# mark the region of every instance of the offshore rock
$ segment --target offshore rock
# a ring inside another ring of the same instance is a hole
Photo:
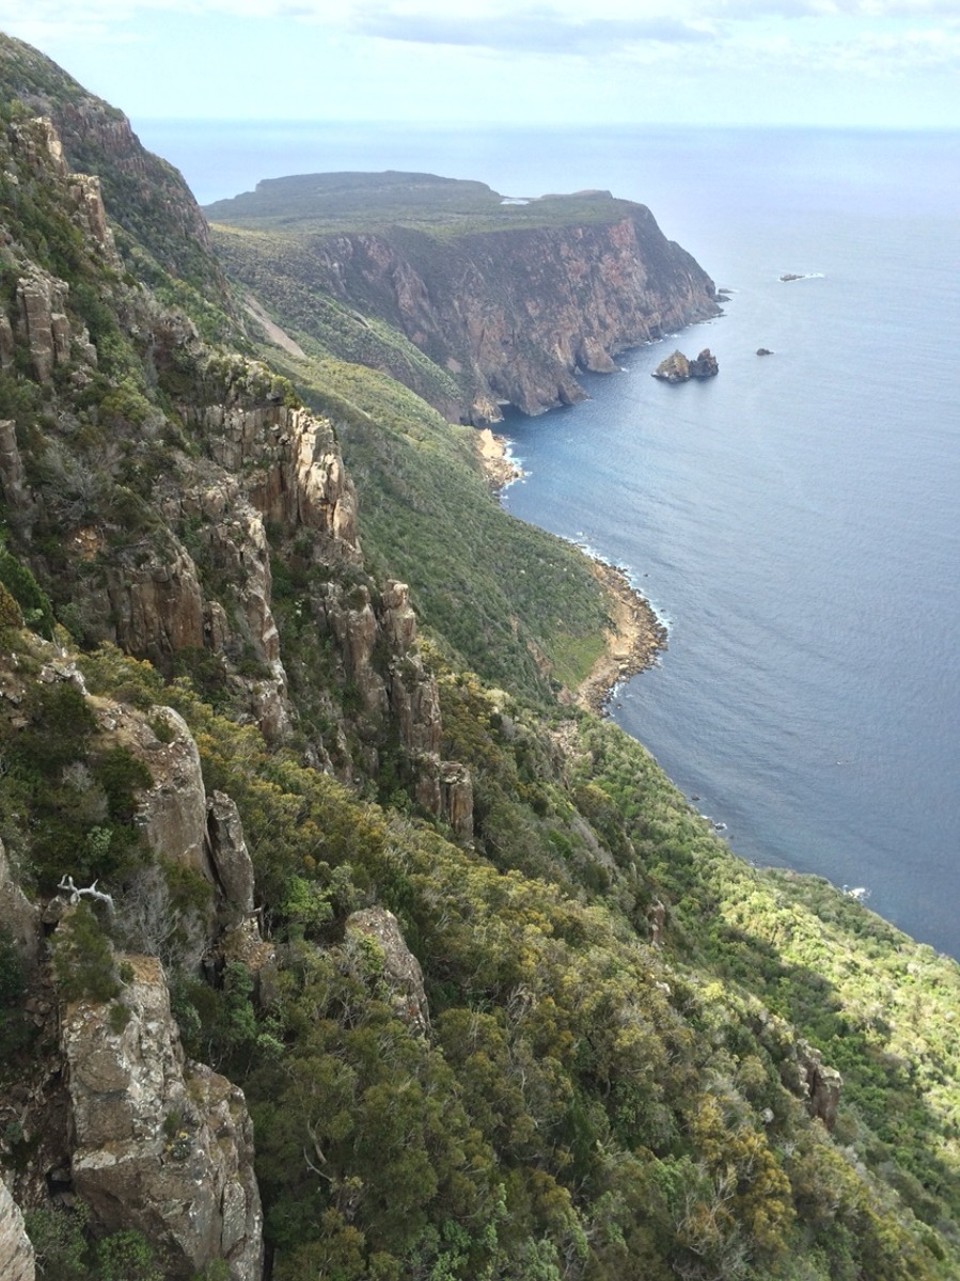
[[[5,1281],[34,1281],[36,1273],[34,1249],[26,1234],[23,1216],[2,1178],[0,1178],[0,1276]]]
[[[709,348],[705,348],[698,355],[696,359],[690,362],[690,377],[700,379],[704,379],[716,376],[719,371],[717,358],[712,354]]]
[[[378,949],[382,966],[380,977],[390,991],[389,1000],[395,1014],[419,1035],[427,1035],[430,1028],[429,1010],[420,964],[407,945],[395,916],[386,909],[376,907],[353,913],[346,921],[345,936],[347,945],[359,938],[372,940]]]
[[[662,381],[677,383],[687,381],[690,377],[690,363],[687,357],[678,349],[659,363],[652,376]]]
[[[695,359],[688,359],[681,351],[677,350],[660,362],[652,376],[667,383],[678,383],[694,379],[705,379],[717,375],[719,369],[716,357],[707,348],[702,350]]]
[[[121,1031],[110,1017],[110,1006],[85,1000],[70,1005],[62,1013],[61,1046],[66,1061],[74,1143],[71,1164],[74,1190],[87,1202],[101,1231],[138,1230],[160,1254],[168,1281],[186,1281],[215,1261],[226,1261],[231,1281],[258,1281],[262,1273],[262,1213],[253,1167],[253,1130],[241,1090],[206,1066],[185,1062],[162,968],[157,958],[132,955],[122,958],[134,972],[121,998],[130,1014]]]

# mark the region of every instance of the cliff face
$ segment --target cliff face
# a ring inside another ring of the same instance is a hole
[[[414,775],[438,773],[436,696],[414,653],[415,627],[396,628],[391,598],[373,608],[378,592],[363,570],[354,486],[344,467],[334,424],[300,407],[291,387],[260,364],[210,348],[187,316],[161,308],[149,294],[124,282],[98,180],[73,173],[61,139],[49,118],[28,116],[12,123],[0,143],[7,165],[9,225],[31,212],[22,195],[28,189],[42,197],[64,244],[9,235],[0,250],[8,302],[0,318],[0,370],[28,370],[24,391],[7,396],[9,418],[0,406],[0,490],[15,539],[45,580],[57,583],[58,607],[88,644],[109,641],[165,670],[204,671],[209,691],[231,700],[276,744],[298,728],[273,601],[272,557],[297,545],[316,587],[304,592],[301,606],[333,648],[339,681],[358,688],[357,732],[347,737],[338,728],[347,716],[333,688],[321,695],[333,733],[309,740],[314,756],[347,777],[355,767],[375,774],[395,711],[401,719],[400,739]],[[80,93],[57,102],[59,116],[92,111],[88,132],[79,117],[74,122],[89,150],[107,155],[175,209],[175,189],[152,186],[152,165],[121,117]],[[203,249],[203,236],[194,236],[190,201],[173,245]],[[151,207],[131,198],[125,206],[129,223],[153,226]],[[336,580],[345,574],[366,602],[361,610]],[[27,54],[12,61],[13,75],[36,66]],[[432,810],[441,812],[443,795],[431,784]],[[43,400],[55,410],[36,421]],[[99,306],[90,300],[94,281],[101,292]],[[412,615],[404,596],[395,607]]]
[[[62,1015],[61,1042],[67,1072],[72,1140],[71,1165],[73,1189],[88,1204],[103,1231],[138,1230],[153,1244],[169,1281],[187,1281],[216,1259],[227,1264],[231,1281],[258,1281],[262,1274],[262,1219],[259,1194],[253,1171],[253,1133],[242,1092],[204,1065],[184,1061],[163,969],[154,956],[127,956],[122,960],[131,976],[124,989],[125,1026],[111,1026],[109,1005],[86,1000],[68,1005]]]
[[[232,273],[242,278],[284,323],[297,324],[348,359],[342,318],[335,334],[319,309],[311,317],[305,295],[335,303],[390,326],[424,353],[443,376],[432,385],[402,352],[379,346],[374,361],[449,416],[478,424],[497,420],[505,403],[531,414],[584,398],[575,376],[581,371],[612,372],[618,353],[720,312],[713,282],[690,255],[665,237],[647,207],[594,192],[504,207],[498,194],[480,185],[398,173],[375,214],[380,225],[368,230],[369,214],[344,209],[342,188],[355,182],[366,197],[372,175],[319,175],[313,202],[307,177],[261,184],[255,193],[209,207],[217,223],[215,241]],[[324,177],[343,180],[331,191],[322,183]],[[254,229],[256,236],[231,234],[231,228]],[[341,230],[322,230],[334,216]]]
[[[397,327],[441,367],[453,374],[469,392],[469,419],[477,424],[501,418],[500,406],[507,402],[529,415],[584,399],[575,375],[580,371],[613,372],[618,353],[718,313],[713,284],[690,255],[664,238],[648,209],[641,206],[614,223],[556,228],[502,230],[460,238],[453,245],[438,247],[416,232],[383,236],[357,235],[313,242],[319,285],[344,300],[362,298],[373,312]]]

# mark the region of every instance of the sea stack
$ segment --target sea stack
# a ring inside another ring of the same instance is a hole
[[[685,382],[691,379],[706,379],[717,375],[719,370],[717,359],[707,347],[701,351],[695,359],[688,359],[681,351],[677,350],[659,364],[652,376],[666,382],[673,383]]]

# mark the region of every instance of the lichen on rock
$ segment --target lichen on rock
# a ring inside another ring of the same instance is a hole
[[[163,971],[156,957],[130,955],[122,958],[132,975],[121,996],[126,1019],[111,1018],[112,1005],[83,1000],[68,1005],[62,1012],[61,1045],[67,1067],[73,1136],[71,1171],[75,1192],[88,1204],[102,1232],[133,1228],[142,1232],[162,1256],[168,1281],[186,1281],[213,1261],[226,1261],[231,1281],[259,1281],[262,1268],[262,1212],[253,1167],[253,1134],[242,1091],[205,1065],[185,1061]]]

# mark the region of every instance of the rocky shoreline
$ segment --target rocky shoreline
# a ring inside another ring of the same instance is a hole
[[[606,712],[610,698],[619,683],[653,665],[659,652],[667,647],[667,630],[647,600],[632,585],[623,569],[596,558],[591,558],[592,571],[609,597],[611,626],[605,633],[605,650],[583,682],[572,694],[572,701],[579,707],[602,715]],[[477,432],[479,458],[495,494],[524,474],[509,454],[509,440],[485,428]]]
[[[579,707],[604,715],[614,690],[619,683],[653,665],[659,652],[667,647],[667,630],[649,603],[631,584],[625,572],[619,567],[594,559],[592,563],[594,575],[607,591],[611,600],[611,627],[606,633],[606,651],[597,661],[589,674],[576,691],[574,700]]]
[[[477,432],[477,448],[480,461],[492,489],[496,493],[523,476],[522,470],[509,455],[509,443],[504,436],[494,434],[490,428],[483,428]]]

